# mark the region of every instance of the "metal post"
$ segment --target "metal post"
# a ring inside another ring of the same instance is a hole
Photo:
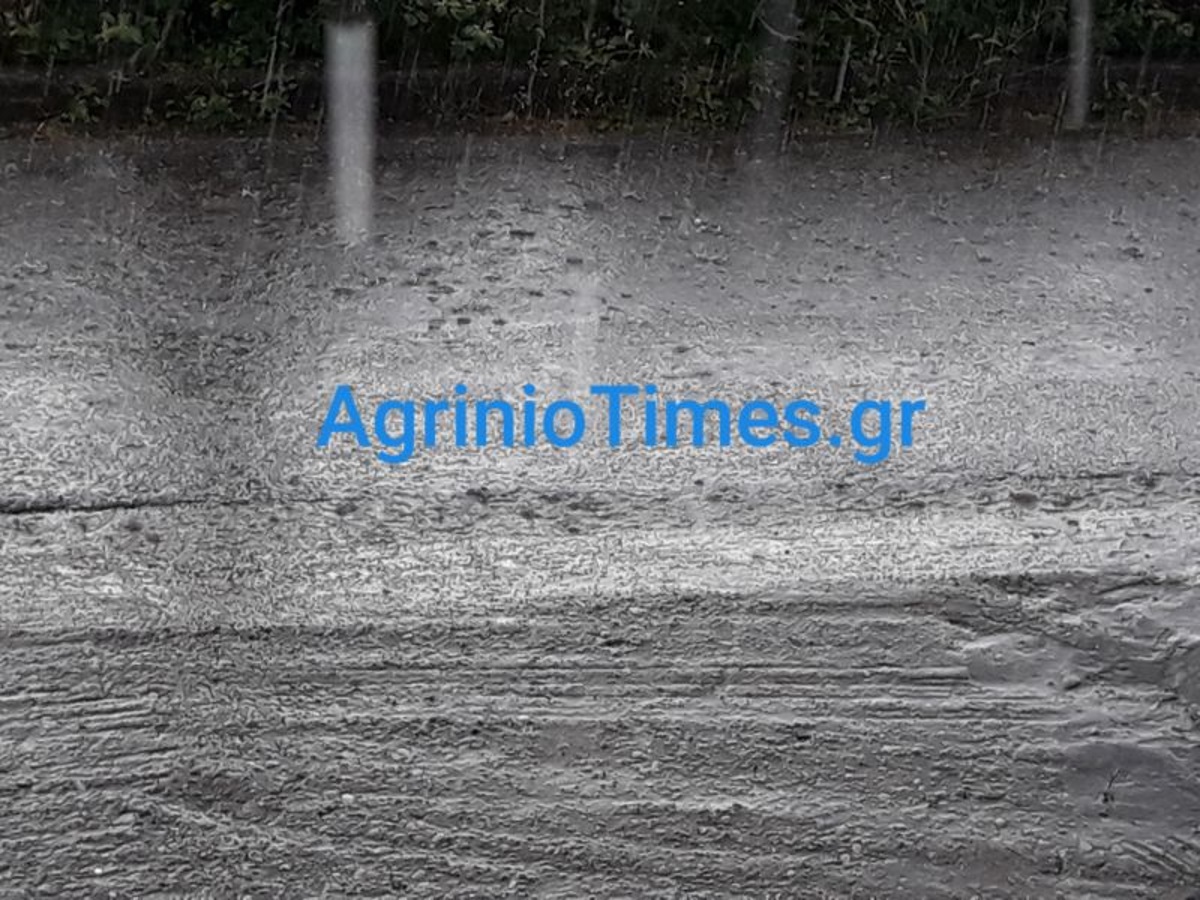
[[[795,0],[764,0],[757,13],[764,32],[761,59],[766,71],[768,93],[754,123],[753,138],[756,145],[766,144],[773,151],[780,149],[786,141],[786,117],[789,110],[792,73],[795,60],[796,24],[794,18]]]
[[[1086,126],[1090,105],[1090,91],[1092,52],[1093,0],[1069,0],[1071,13],[1070,42],[1070,69],[1067,112],[1064,125],[1070,130],[1080,130]]]

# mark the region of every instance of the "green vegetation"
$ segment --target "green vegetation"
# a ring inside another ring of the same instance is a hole
[[[378,24],[380,66],[394,74],[496,71],[508,85],[509,109],[516,115],[559,113],[621,119],[652,111],[713,124],[730,124],[770,102],[801,117],[848,125],[884,117],[931,123],[961,118],[1018,83],[1060,65],[1066,54],[1067,0],[788,0],[783,9],[771,0],[377,0],[343,5],[292,0],[12,0],[0,6],[0,65],[50,73],[83,66],[104,72],[108,88],[80,87],[63,116],[73,121],[91,121],[129,84],[157,75],[187,74],[193,82],[186,95],[172,98],[164,115],[212,127],[290,114],[301,78],[320,64],[324,22],[329,16],[367,14]],[[1102,58],[1131,62],[1133,76],[1102,84],[1099,101],[1144,115],[1157,101],[1152,81],[1143,76],[1153,62],[1200,62],[1200,0],[1097,0],[1097,49]]]

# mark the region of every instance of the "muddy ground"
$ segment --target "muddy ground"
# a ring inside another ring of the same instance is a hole
[[[1196,142],[806,142],[781,161],[672,138],[428,137],[382,145],[375,244],[356,253],[339,250],[330,227],[320,146],[307,141],[6,140],[0,154],[0,896],[425,897],[1200,898],[1200,318],[1200,145]],[[864,395],[928,399],[912,445],[872,468],[833,448],[434,450],[392,468],[346,442],[314,447],[334,384],[347,381],[368,398],[444,395],[456,381],[512,396],[528,380],[548,395],[577,396],[598,380],[654,382],[675,395],[819,399],[841,413]]]

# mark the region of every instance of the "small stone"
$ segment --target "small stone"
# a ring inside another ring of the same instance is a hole
[[[1038,505],[1039,499],[1035,493],[1021,490],[1010,492],[1010,499],[1017,505],[1024,508],[1032,508]]]

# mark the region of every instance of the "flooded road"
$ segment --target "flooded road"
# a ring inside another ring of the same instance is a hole
[[[1018,145],[810,143],[779,163],[672,139],[432,138],[381,142],[373,244],[348,253],[337,247],[319,144],[215,141],[0,142],[0,882],[14,896],[667,896],[1196,898],[1200,889],[1200,169],[1195,141]],[[514,398],[527,381],[549,396],[585,396],[591,383],[654,383],[674,396],[821,400],[838,417],[864,396],[927,399],[913,443],[877,467],[855,462],[851,448],[434,448],[392,467],[347,440],[317,450],[315,439],[337,383],[370,400],[447,395],[455,383]]]

